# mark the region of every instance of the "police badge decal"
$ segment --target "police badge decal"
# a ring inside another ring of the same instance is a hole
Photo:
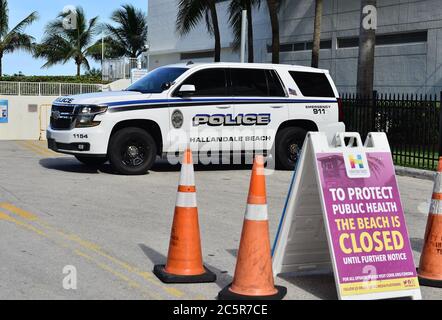
[[[179,110],[175,110],[172,114],[171,120],[172,124],[175,129],[179,129],[182,128],[183,124],[184,117],[183,116],[182,112]]]

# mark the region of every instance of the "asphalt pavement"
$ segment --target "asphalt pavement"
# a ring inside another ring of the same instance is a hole
[[[3,141],[0,145],[0,299],[214,299],[220,290],[232,281],[249,184],[250,166],[196,166],[196,183],[204,262],[218,277],[216,284],[164,285],[152,273],[153,266],[166,260],[180,168],[159,160],[148,175],[132,177],[115,175],[108,164],[95,168],[86,167],[72,157],[60,155],[48,150],[44,142],[30,141]],[[416,264],[420,255],[433,185],[431,181],[407,177],[398,177],[399,184]],[[337,299],[332,275],[307,276],[285,276],[276,278],[276,283],[288,287],[287,299]],[[274,238],[287,194],[292,172],[276,171],[267,177],[271,240]],[[424,299],[442,299],[442,289],[421,287]],[[73,276],[72,270],[76,271],[77,289],[69,289],[65,278]]]

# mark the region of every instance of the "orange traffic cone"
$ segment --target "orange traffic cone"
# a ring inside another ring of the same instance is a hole
[[[193,163],[191,149],[186,149],[182,166],[172,229],[171,234],[167,263],[166,265],[156,265],[153,272],[160,280],[166,283],[199,283],[212,282],[216,281],[216,275],[203,266],[198,217]]]
[[[442,156],[439,161],[433,192],[424,241],[424,245],[421,256],[418,271],[418,275],[420,284],[425,286],[442,287]]]
[[[218,299],[223,300],[247,300],[251,299],[264,300],[281,300],[286,294],[287,290],[283,287],[275,287],[274,283],[270,245],[269,228],[267,209],[266,191],[264,169],[264,160],[263,156],[257,156],[254,162],[245,217],[233,283],[222,290],[218,295]]]

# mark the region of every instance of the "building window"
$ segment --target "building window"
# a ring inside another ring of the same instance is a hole
[[[190,52],[184,52],[180,54],[180,59],[183,60],[201,59],[204,58],[213,58],[215,54],[216,53],[212,50],[208,51]]]
[[[428,31],[418,31],[416,32],[401,33],[389,34],[384,34],[376,35],[376,46],[398,45],[407,44],[427,43]],[[359,37],[344,37],[337,39],[338,48],[357,48],[359,45]]]
[[[285,43],[280,44],[280,52],[291,52],[304,51],[308,51],[312,50],[313,46],[313,42],[311,41],[303,41],[305,42]],[[321,50],[326,49],[331,49],[332,47],[332,41],[329,39],[325,40],[320,41],[320,48]],[[272,47],[273,46],[269,45],[267,47],[268,53],[272,53]]]

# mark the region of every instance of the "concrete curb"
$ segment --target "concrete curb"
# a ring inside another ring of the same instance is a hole
[[[400,176],[406,176],[416,178],[429,180],[434,181],[434,178],[436,174],[436,172],[427,170],[412,168],[405,167],[399,166],[395,166],[396,174]]]

